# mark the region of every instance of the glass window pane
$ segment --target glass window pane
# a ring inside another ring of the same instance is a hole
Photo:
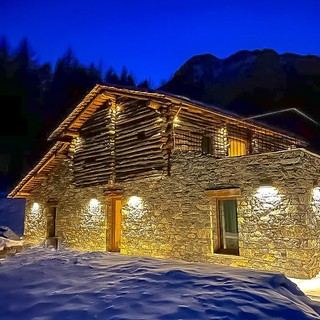
[[[238,250],[238,229],[236,200],[219,200],[219,215],[220,237],[220,249],[229,250],[227,249],[234,250]]]

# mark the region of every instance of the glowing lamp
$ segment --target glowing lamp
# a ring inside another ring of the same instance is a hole
[[[135,207],[136,206],[140,203],[141,203],[141,198],[136,196],[131,196],[128,202],[128,205],[131,206]]]
[[[34,204],[33,202],[32,209],[34,211],[38,211],[40,207],[40,205],[39,204],[35,202]]]
[[[96,199],[92,198],[91,200],[90,198],[89,204],[89,208],[92,210],[97,209],[99,206],[100,202]]]
[[[136,196],[131,196],[128,202],[128,205],[134,207],[138,207],[142,205],[142,202],[140,197]]]
[[[320,187],[314,187],[313,192],[313,200],[317,202],[320,202]]]
[[[260,179],[259,184],[259,186],[255,195],[256,197],[259,201],[262,206],[266,209],[270,209],[279,204],[281,200],[281,196],[278,194],[278,190],[274,187],[273,188],[271,179],[265,178],[264,179]]]
[[[34,202],[31,207],[31,213],[35,215],[38,215],[40,212],[40,207],[39,203],[35,202]]]

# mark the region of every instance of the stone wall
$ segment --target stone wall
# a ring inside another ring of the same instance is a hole
[[[315,179],[319,179],[320,174],[319,170],[320,158],[301,149],[273,153],[220,159],[189,153],[175,151],[172,156],[172,176],[132,181],[114,187],[123,191],[121,253],[125,254],[138,255],[206,262],[263,270],[280,271],[291,277],[308,278],[315,276],[319,271],[319,253],[320,201],[315,201],[312,194]],[[111,203],[106,194],[106,186],[83,188],[75,188],[72,184],[72,175],[67,162],[63,162],[31,196],[27,201],[25,228],[25,238],[32,242],[40,242],[44,240],[46,232],[46,203],[51,200],[57,201],[57,235],[61,244],[73,249],[90,251],[107,250],[110,245],[110,229]],[[237,199],[239,239],[240,256],[225,255],[213,253],[217,241],[215,199],[206,197],[204,190],[239,187],[242,195]],[[258,194],[259,178],[271,178],[277,194],[263,198]],[[98,200],[99,207],[92,210],[89,204],[92,198]],[[34,202],[40,203],[37,213],[32,207]]]
[[[105,211],[106,207],[101,187],[91,187],[80,189],[74,187],[72,183],[72,173],[69,167],[69,163],[65,160],[59,167],[55,168],[46,181],[34,191],[27,201],[25,220],[24,238],[27,243],[43,243],[46,237],[46,215],[48,212],[47,202],[57,202],[56,235],[59,239],[59,244],[75,250],[90,251],[97,251],[106,250],[106,233],[107,227]],[[97,200],[92,204],[91,199]],[[34,208],[36,202],[38,209]]]
[[[154,182],[144,181],[127,183],[124,188],[124,194],[122,248],[123,253],[197,261],[208,261],[214,263],[264,270],[283,272],[290,277],[311,278],[320,271],[319,264],[319,206],[312,204],[313,183],[320,175],[319,168],[320,158],[300,149],[286,151],[258,155],[217,159],[192,153],[174,152],[172,160],[172,175]],[[240,187],[242,196],[237,199],[240,256],[218,254],[214,253],[217,237],[215,200],[205,197],[205,189]],[[275,195],[261,197],[258,192],[260,178],[270,178],[277,191]],[[140,211],[127,205],[130,194],[141,198]]]

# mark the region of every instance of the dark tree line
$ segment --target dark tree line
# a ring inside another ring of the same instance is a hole
[[[95,84],[118,85],[148,89],[151,87],[148,78],[138,84],[133,74],[124,66],[119,74],[110,66],[105,73],[100,66],[93,63],[87,66],[81,63],[70,48],[53,66],[50,62],[40,64],[27,39],[22,39],[19,45],[12,50],[7,39],[3,36],[0,40],[0,105],[1,109],[0,124],[0,190],[17,180],[33,165],[46,150],[46,139],[51,132],[67,115],[83,97]]]

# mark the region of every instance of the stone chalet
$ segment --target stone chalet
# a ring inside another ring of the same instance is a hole
[[[246,121],[237,116],[186,98],[160,92],[96,85],[75,108],[70,114],[48,137],[48,151],[29,173],[9,193],[8,198],[25,198],[24,243],[36,245],[50,245],[84,251],[114,251],[123,254],[219,264],[261,270],[280,272],[290,277],[311,278],[320,273],[320,189],[318,185],[320,174],[320,156],[307,150],[307,143],[295,137],[251,121]]]

